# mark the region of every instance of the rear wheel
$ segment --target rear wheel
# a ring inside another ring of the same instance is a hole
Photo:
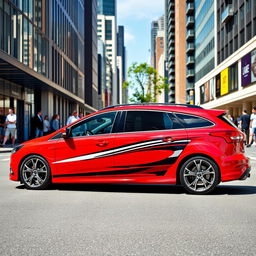
[[[51,175],[50,168],[46,160],[40,156],[36,155],[32,155],[24,159],[20,168],[20,174],[21,182],[24,184],[27,189],[31,189],[36,190],[45,189],[51,182]]]
[[[184,187],[189,193],[198,194],[205,194],[209,193],[215,189],[219,182],[220,176],[218,167],[214,161],[205,157],[201,156],[196,156],[198,157],[193,157],[185,162],[182,166],[180,172],[180,179],[181,183]]]

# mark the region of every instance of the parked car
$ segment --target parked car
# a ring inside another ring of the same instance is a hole
[[[10,180],[19,181],[29,189],[44,189],[51,183],[121,183],[164,184],[181,184],[188,192],[196,194],[205,194],[211,192],[219,183],[234,180],[243,180],[250,176],[250,165],[249,160],[244,154],[244,134],[235,127],[225,116],[225,111],[219,110],[206,110],[200,107],[191,105],[143,104],[130,104],[109,107],[92,114],[69,125],[52,134],[23,143],[14,149],[11,157]]]

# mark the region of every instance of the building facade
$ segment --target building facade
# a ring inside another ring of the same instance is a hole
[[[127,78],[126,69],[127,71],[126,65],[127,67],[126,60],[126,51],[124,33],[124,26],[118,26],[117,41],[117,66],[119,70],[118,89],[118,103],[122,104],[128,102],[128,90],[127,88],[123,88],[123,84],[126,80]]]
[[[60,114],[61,118],[61,125],[64,126],[69,113],[76,109],[82,112],[93,112],[95,109],[91,100],[88,105],[85,100],[86,96],[85,83],[85,62],[88,61],[84,58],[85,44],[85,37],[91,34],[96,33],[89,27],[85,27],[85,8],[84,1],[78,0],[71,1],[45,0],[30,0],[18,1],[0,0],[0,109],[6,113],[9,107],[13,107],[17,113],[18,119],[17,124],[19,141],[27,140],[31,136],[30,123],[31,117],[39,110],[50,116],[56,113]]]
[[[215,1],[216,16],[215,19],[216,23],[215,30],[217,46],[215,50],[217,58],[216,63],[216,67],[202,78],[195,84],[196,104],[200,104],[206,108],[214,108],[225,109],[236,118],[241,115],[243,108],[250,112],[252,107],[256,105],[256,1],[245,0],[243,1]]]
[[[111,104],[117,104],[119,100],[118,96],[117,63],[117,29],[116,6],[116,0],[98,0],[98,4],[97,27],[97,32],[98,38],[104,42],[106,49],[106,54],[108,61],[111,65],[111,69],[108,68],[109,72],[107,72],[107,84],[108,88],[111,88],[112,97]]]

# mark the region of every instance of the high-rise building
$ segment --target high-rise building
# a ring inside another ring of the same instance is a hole
[[[165,45],[166,71],[166,75],[168,83],[169,88],[168,93],[168,102],[173,103],[175,103],[175,0],[165,0],[165,36],[166,40],[165,41]]]
[[[124,26],[118,26],[117,41],[117,66],[119,70],[118,88],[118,103],[127,103],[128,99],[128,94],[127,89],[123,88],[123,84],[126,79],[126,50],[124,38]]]
[[[107,68],[106,57],[106,51],[105,46],[102,40],[98,40],[98,90],[99,104],[100,104],[99,108],[102,108],[107,106],[106,103],[106,94],[110,94],[110,92],[108,90],[106,82],[106,72]]]
[[[209,72],[214,69],[215,65],[215,40],[214,25],[215,21],[214,14],[214,0],[209,0],[205,1],[201,0],[202,1],[195,1],[195,83],[199,80]],[[189,3],[188,6],[189,9]]]
[[[31,136],[30,125],[31,117],[39,110],[50,116],[56,113],[60,114],[61,120],[61,125],[65,125],[69,113],[76,109],[79,111],[90,112],[95,111],[95,102],[88,97],[85,88],[85,71],[93,74],[97,76],[97,70],[92,71],[92,66],[95,62],[87,59],[85,53],[85,38],[95,38],[96,30],[91,26],[87,26],[88,21],[84,15],[90,13],[93,21],[93,7],[88,9],[84,2],[80,0],[69,1],[47,0],[14,1],[4,0],[0,0],[0,109],[7,113],[9,107],[13,107],[17,114],[18,120],[17,124],[19,141],[27,140]],[[97,84],[93,82],[93,86],[97,92]],[[88,0],[86,3],[91,2],[91,6],[94,6],[92,0]],[[95,47],[91,47],[93,54],[95,54]],[[91,65],[85,67],[87,60]],[[89,101],[87,105],[85,99]]]
[[[98,0],[98,13],[103,15],[110,16],[116,16],[116,0]]]
[[[252,107],[256,105],[256,1],[249,0],[231,1],[219,0],[221,1],[214,1],[214,17],[215,53],[215,65],[214,69],[207,73],[195,83],[195,100],[196,104],[200,104],[206,108],[213,108],[226,109],[235,119],[241,115],[243,108],[250,112]]]
[[[164,26],[165,19],[163,14],[158,20],[152,21],[151,26],[151,66],[155,68],[156,68],[157,63],[156,62],[156,39],[158,31],[164,31],[165,24]]]
[[[98,0],[98,5],[97,26],[97,30],[98,38],[102,40],[106,47],[106,55],[108,60],[112,67],[111,70],[111,74],[107,74],[107,87],[111,88],[112,96],[112,104],[117,104],[119,100],[118,95],[117,71],[117,30],[116,7],[116,0]]]
[[[85,38],[84,42],[85,46],[85,51],[84,56],[85,60],[84,64],[85,72],[85,100],[87,104],[94,106],[98,109],[102,105],[99,101],[98,94],[99,94],[98,89],[98,57],[97,48],[98,44],[97,31],[97,0],[91,0],[89,1],[84,1],[85,7]],[[88,33],[88,31],[92,31],[92,33]]]

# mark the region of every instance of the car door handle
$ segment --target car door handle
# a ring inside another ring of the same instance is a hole
[[[106,146],[110,143],[109,142],[105,141],[98,141],[96,144],[97,146],[102,147]]]
[[[175,140],[175,138],[171,137],[165,137],[167,138],[163,138],[162,141],[165,142],[171,142]]]

